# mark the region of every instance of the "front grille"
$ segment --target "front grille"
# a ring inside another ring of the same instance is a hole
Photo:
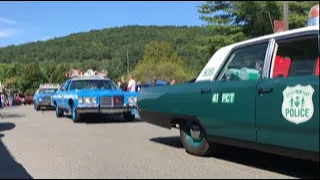
[[[101,97],[100,98],[100,107],[106,107],[121,106],[123,105],[123,96],[103,96]]]
[[[51,96],[44,96],[43,101],[44,103],[48,103],[51,102]]]
[[[112,98],[111,96],[103,96],[101,97],[100,98],[100,107],[108,107],[113,105]]]

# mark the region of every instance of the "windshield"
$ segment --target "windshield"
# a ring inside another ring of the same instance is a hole
[[[53,93],[57,91],[57,88],[49,88],[45,89],[40,89],[38,93]]]
[[[90,79],[92,80],[77,80],[72,82],[70,86],[69,90],[73,90],[88,89],[104,89],[111,90],[118,89],[116,85],[110,80],[94,80]]]

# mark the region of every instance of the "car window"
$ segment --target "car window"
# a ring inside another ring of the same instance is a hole
[[[220,77],[221,77],[221,80],[230,81],[241,80],[245,80],[260,79],[262,72],[264,64],[264,61],[266,53],[268,46],[268,42],[267,42],[255,45],[253,45],[234,50],[229,57]]]
[[[275,55],[273,59],[273,66],[271,76],[273,78],[279,77],[302,76],[319,75],[319,58],[318,35],[308,35],[310,36],[298,37],[289,39],[276,42]]]
[[[70,82],[71,81],[66,81],[61,87],[61,91],[66,91],[68,86]]]
[[[72,82],[69,89],[72,90],[89,89],[104,89],[109,90],[118,89],[116,85],[110,80],[77,80]]]
[[[59,88],[58,91],[62,91],[63,86],[65,85],[67,81],[66,81],[62,83]]]

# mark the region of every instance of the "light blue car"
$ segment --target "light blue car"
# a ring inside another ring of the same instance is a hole
[[[70,79],[66,80],[55,93],[52,98],[52,102],[55,108],[57,117],[62,117],[66,113],[71,113],[72,120],[75,122],[79,122],[83,120],[86,115],[96,115],[100,114],[105,115],[122,115],[126,121],[133,121],[135,118],[136,112],[137,92],[124,92],[116,86],[114,82],[108,78],[98,77],[77,77]]]
[[[52,99],[52,95],[58,90],[59,86],[59,84],[53,85],[55,84],[41,84],[39,89],[38,89],[34,95],[33,99],[34,105],[34,109],[37,111],[41,109],[43,107],[48,108],[52,108],[54,107],[51,100]]]

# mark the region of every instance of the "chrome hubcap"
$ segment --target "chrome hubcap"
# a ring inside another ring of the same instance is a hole
[[[190,133],[191,137],[195,140],[200,140],[201,139],[200,136],[201,132],[200,134],[200,126],[196,125],[192,125],[190,128]]]

